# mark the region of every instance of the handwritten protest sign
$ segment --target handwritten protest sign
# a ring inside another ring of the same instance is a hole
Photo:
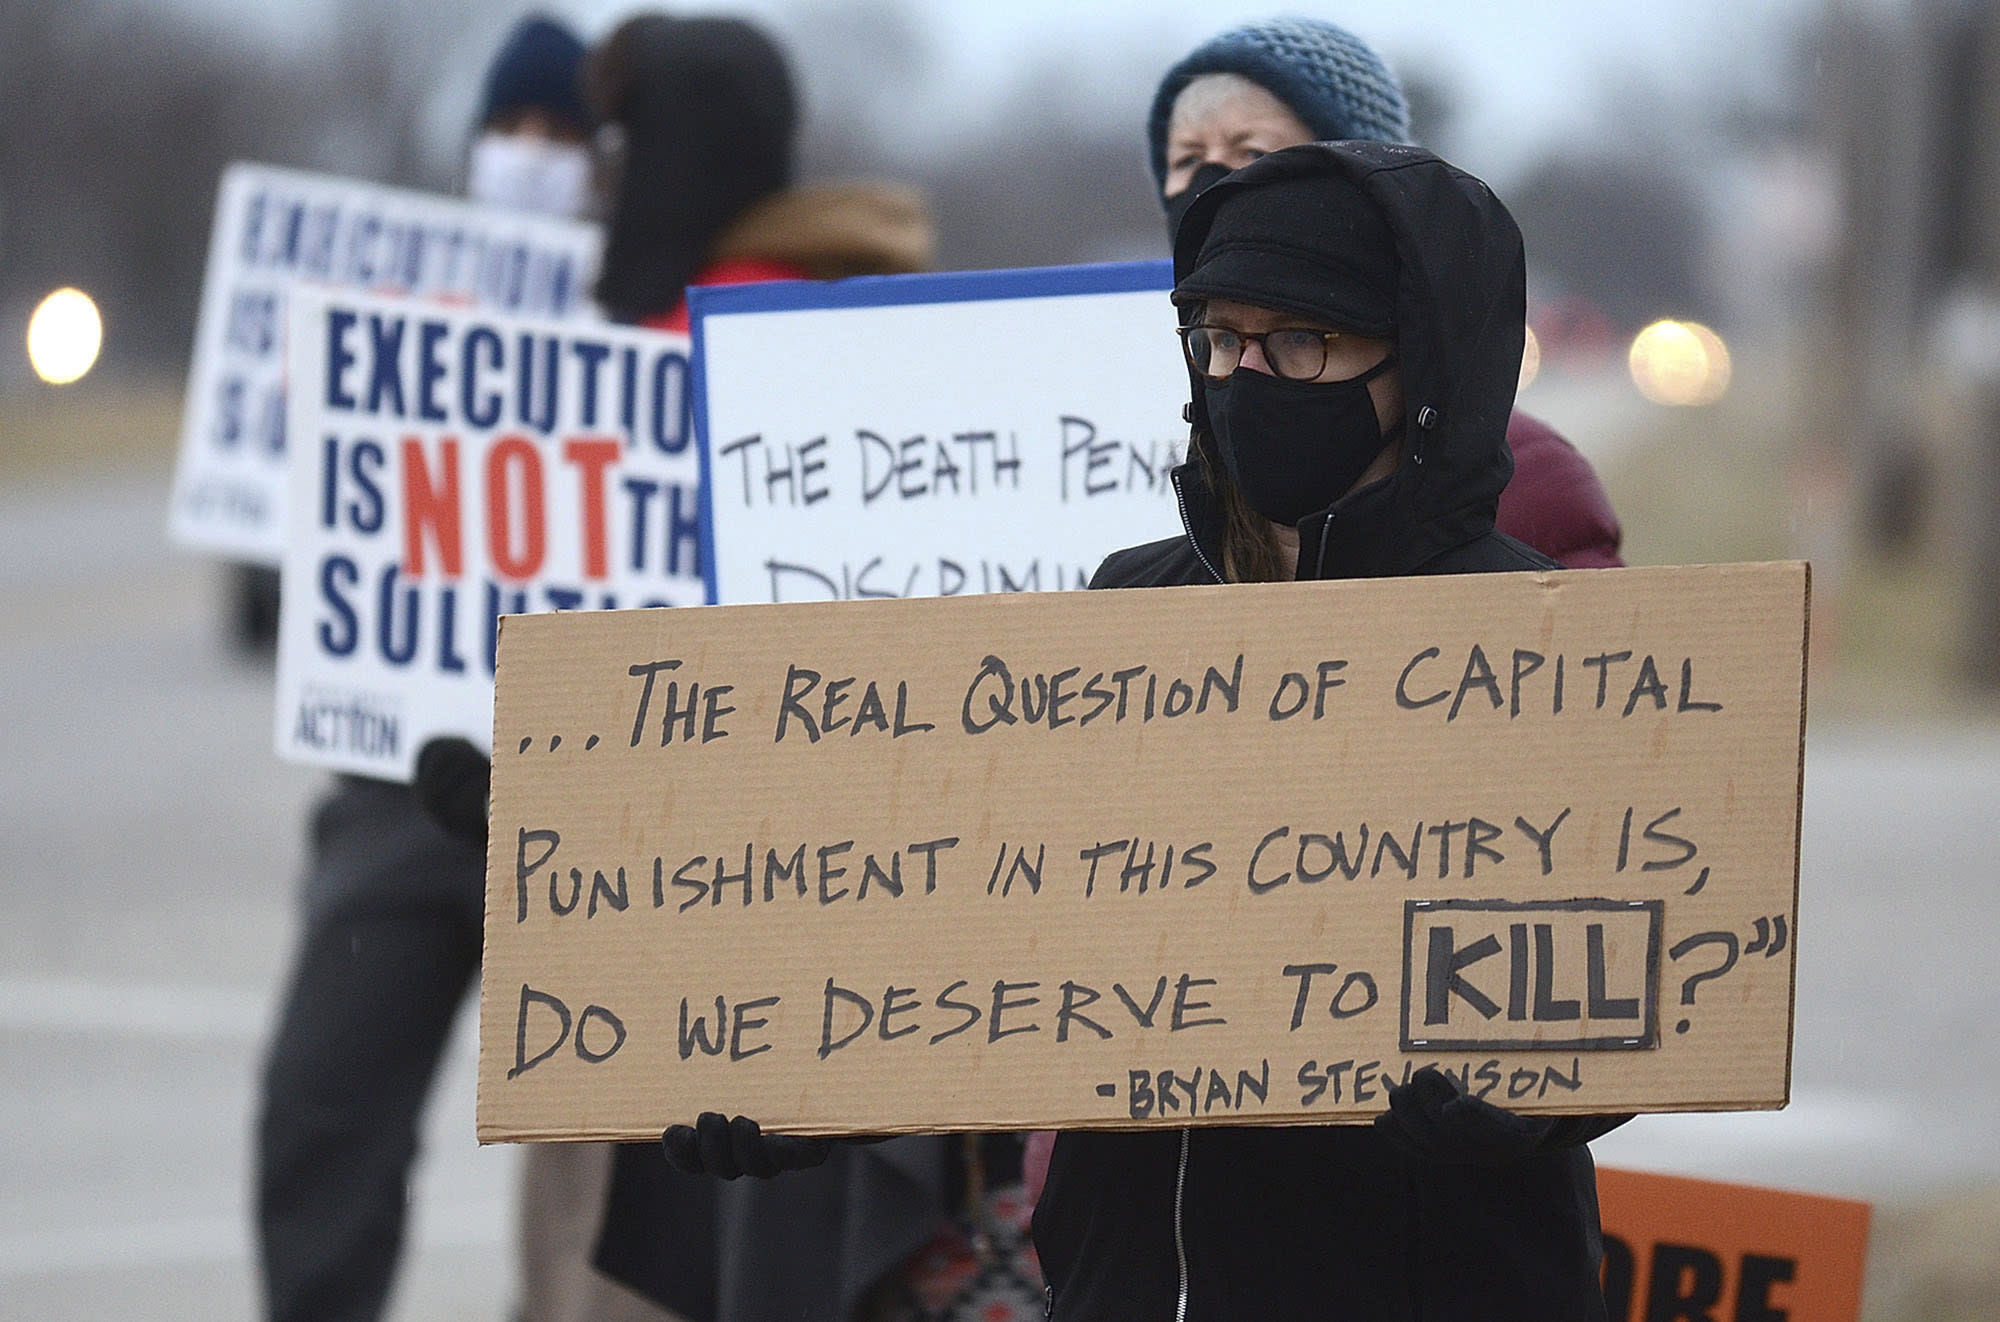
[[[1807,569],[1783,564],[822,603],[512,618],[501,622],[481,1041],[479,1128],[484,1139],[645,1138],[704,1109],[744,1113],[791,1132],[1357,1121],[1382,1109],[1388,1085],[1434,1062],[1492,1101],[1541,1112],[1779,1107],[1788,1097]]]
[[[1853,1322],[1860,1314],[1870,1214],[1869,1205],[1851,1200],[1651,1173],[1599,1168],[1598,1188],[1605,1247],[1603,1275],[1609,1316],[1614,1322],[1684,1322],[1688,1319],[1738,1319],[1742,1322]]]
[[[699,603],[698,467],[688,427],[687,337],[593,323],[542,322],[443,310],[412,302],[298,291],[291,298],[290,352],[292,465],[278,659],[277,748],[290,759],[394,779],[408,779],[425,738],[455,733],[485,745],[491,730],[495,632],[501,614]]]
[[[1078,588],[1114,548],[1172,535],[1180,526],[1170,472],[1185,450],[1187,377],[1174,332],[1169,263],[1139,263],[690,290],[698,381],[697,432],[704,445],[712,548],[707,556],[712,602],[745,603]]]
[[[286,424],[283,340],[288,292],[296,280],[324,290],[399,295],[520,316],[565,317],[588,312],[602,238],[597,227],[352,180],[239,162],[226,169],[220,184],[188,383],[170,514],[170,533],[179,543],[258,563],[278,564],[284,527]]]

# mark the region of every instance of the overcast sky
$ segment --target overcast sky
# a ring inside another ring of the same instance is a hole
[[[1741,80],[1755,82],[1776,76],[1787,34],[1799,18],[1823,10],[1830,0],[1398,0],[1330,5],[1266,0],[918,0],[909,11],[930,28],[941,66],[930,87],[942,102],[931,114],[992,102],[1019,70],[1049,56],[1104,65],[1104,96],[1131,103],[1124,69],[1150,52],[1165,63],[1232,23],[1284,12],[1308,13],[1344,24],[1381,50],[1401,72],[1422,70],[1435,81],[1452,83],[1464,98],[1461,140],[1479,155],[1496,157],[1536,151],[1588,121],[1619,88],[1638,83],[1680,97]],[[564,0],[564,8],[586,26],[605,27],[634,7],[628,0]],[[781,20],[796,4],[781,0],[746,0],[737,8]]]
[[[1454,149],[1469,167],[1503,172],[1566,141],[1585,138],[1607,102],[1634,87],[1678,100],[1771,83],[1779,77],[1789,38],[1800,20],[1833,6],[1883,4],[1889,0],[1401,0],[1333,4],[1259,0],[853,0],[856,8],[900,8],[916,26],[934,61],[927,77],[911,86],[911,148],[948,143],[956,118],[988,116],[1026,69],[1055,62],[1077,76],[1064,84],[1075,113],[1137,116],[1158,73],[1197,42],[1237,22],[1287,11],[1317,15],[1346,25],[1381,50],[1398,70],[1450,88],[1459,101]],[[592,38],[638,8],[663,7],[674,13],[737,11],[787,28],[802,10],[839,12],[845,0],[711,0],[655,6],[644,0],[523,0],[521,9],[540,8],[566,17]],[[338,0],[300,0],[264,8],[236,0],[151,0],[251,23],[282,39]],[[440,126],[455,135],[480,70],[440,69]],[[441,19],[454,11],[450,0],[382,0],[436,7]]]

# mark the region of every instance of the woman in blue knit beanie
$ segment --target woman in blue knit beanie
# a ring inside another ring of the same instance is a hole
[[[1350,139],[1405,142],[1409,132],[1408,106],[1398,79],[1376,52],[1347,30],[1322,19],[1279,18],[1247,24],[1216,36],[1195,49],[1163,75],[1148,116],[1150,162],[1156,185],[1168,196],[1184,193],[1196,167],[1234,155],[1233,170],[1257,155],[1299,142]],[[1256,128],[1292,139],[1263,146]],[[1197,80],[1203,85],[1181,106],[1182,97]],[[1200,150],[1211,144],[1198,140],[1216,136],[1213,154]],[[1220,113],[1234,102],[1234,113]]]
[[[1194,197],[1221,177],[1272,151],[1312,141],[1354,139],[1402,143],[1409,140],[1409,110],[1401,85],[1382,58],[1353,33],[1323,19],[1279,18],[1244,24],[1204,42],[1166,72],[1159,85],[1146,120],[1150,166],[1167,215],[1170,239]],[[1620,566],[1621,529],[1607,495],[1591,465],[1569,442],[1544,423],[1517,411],[1507,430],[1516,473],[1501,498],[1498,528],[1572,569]]]

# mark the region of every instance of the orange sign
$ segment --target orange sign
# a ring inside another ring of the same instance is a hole
[[[1869,1204],[1843,1199],[1649,1173],[1599,1169],[1598,1186],[1605,1245],[1604,1282],[1610,1322],[1853,1322],[1859,1315],[1870,1209]]]

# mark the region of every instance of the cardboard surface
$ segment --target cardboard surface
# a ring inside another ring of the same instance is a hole
[[[596,318],[590,300],[602,239],[599,227],[349,179],[238,161],[220,179],[186,395],[169,522],[171,537],[185,545],[269,566],[280,564],[285,528],[287,427],[285,336],[289,291],[300,282],[324,292],[408,296],[430,303],[521,316]]]
[[[1657,1174],[1599,1168],[1598,1191],[1606,1249],[1604,1280],[1612,1322],[1674,1322],[1689,1318],[1731,1318],[1754,1322],[1854,1322],[1860,1314],[1870,1215],[1869,1204],[1844,1199]]]
[[[681,335],[577,321],[549,322],[439,309],[420,302],[294,290],[289,340],[290,426],[294,447],[283,575],[274,738],[283,758],[390,779],[409,779],[425,739],[459,734],[484,747],[491,737],[495,628],[502,613],[700,603],[697,460],[687,419],[688,339]]]
[[[711,600],[730,604],[1080,588],[1110,550],[1175,534],[1180,526],[1170,472],[1185,452],[1187,373],[1174,332],[1170,263],[1152,262],[692,289],[690,303],[697,358],[697,430],[706,455]]]
[[[482,1139],[646,1138],[705,1109],[744,1113],[791,1132],[1362,1121],[1383,1108],[1388,1084],[1433,1061],[1496,1102],[1537,1112],[1775,1108],[1789,1095],[1807,568],[1795,563],[508,617],[500,632],[478,1127]]]

